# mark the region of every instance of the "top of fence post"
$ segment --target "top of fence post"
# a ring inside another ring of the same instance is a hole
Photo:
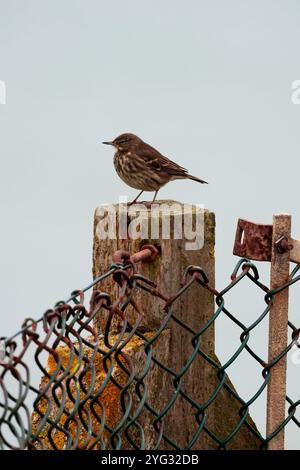
[[[203,207],[167,200],[152,204],[151,209],[139,204],[129,207],[124,207],[120,204],[101,206],[96,209],[94,221],[93,272],[94,278],[108,269],[113,261],[113,255],[116,250],[126,250],[132,254],[138,252],[144,244],[151,243],[158,248],[159,254],[153,262],[143,263],[138,267],[139,273],[151,279],[159,285],[160,290],[168,295],[172,292],[176,292],[180,283],[184,270],[190,265],[200,265],[205,269],[212,285],[214,285],[215,272],[214,270],[215,218],[213,213]],[[141,303],[147,312],[144,317],[141,327],[143,331],[150,331],[160,327],[164,314],[161,309],[161,300],[148,299],[147,295],[136,293],[142,296]],[[201,303],[203,311],[203,318],[199,319],[198,313],[192,314],[190,319],[193,325],[200,321],[204,324],[210,317],[213,307],[213,295],[203,292]],[[117,287],[108,279],[107,283],[103,282],[101,288],[116,294]],[[106,318],[97,318],[97,326],[100,333],[106,322]],[[133,313],[131,306],[126,309],[127,317],[131,322]],[[117,323],[121,321],[116,318],[116,330],[118,330]]]

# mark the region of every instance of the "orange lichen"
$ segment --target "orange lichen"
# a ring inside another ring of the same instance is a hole
[[[88,397],[80,385],[79,378],[89,395],[95,395],[103,384],[108,375],[105,369],[104,354],[98,352],[92,361],[93,349],[84,346],[82,360],[66,345],[56,347],[56,355],[49,354],[47,365],[47,372],[51,378],[49,385],[49,377],[43,377],[41,382],[40,389],[42,396],[36,404],[40,414],[35,411],[32,415],[32,433],[35,437],[34,444],[36,448],[54,449],[50,439],[58,450],[62,450],[66,448],[68,432],[76,448],[90,448],[96,438],[88,433],[81,421],[84,420],[87,428],[91,429],[97,436],[100,431],[100,424],[99,419],[105,419],[105,424],[111,428],[115,428],[123,415],[120,399],[122,389],[126,384],[129,376],[117,362],[115,353],[112,354],[107,362],[107,367],[113,366],[109,380],[93,406],[100,418],[96,418],[92,412],[91,406],[92,398]],[[122,363],[124,367],[128,369],[128,359],[141,349],[144,343],[141,338],[134,336],[129,342],[122,347],[122,351],[118,356],[118,361]],[[42,419],[40,415],[48,415],[48,421],[39,432],[38,428]],[[109,351],[101,339],[99,347],[105,354]],[[104,430],[100,438],[107,442],[109,435],[108,431]],[[84,374],[84,368],[88,365],[92,367],[94,375],[94,384],[92,388],[92,371],[89,367]],[[114,344],[118,336],[112,335],[109,339],[110,344]],[[144,333],[148,340],[153,337],[153,333]],[[64,394],[65,401],[63,409],[60,405]],[[57,397],[59,404],[54,401],[53,394]],[[102,406],[105,411],[105,418],[102,414]],[[126,341],[127,335],[124,335],[123,341]],[[119,384],[120,388],[113,382],[115,381]],[[58,425],[52,425],[50,421],[54,422]],[[59,429],[66,429],[66,433]]]

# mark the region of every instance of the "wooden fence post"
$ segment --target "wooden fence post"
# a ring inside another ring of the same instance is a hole
[[[151,279],[158,284],[160,291],[165,295],[170,296],[178,291],[183,272],[190,265],[197,265],[203,268],[209,279],[210,286],[214,288],[215,268],[214,246],[215,242],[215,218],[212,212],[205,210],[203,219],[204,245],[197,250],[186,250],[186,237],[174,237],[175,213],[169,215],[168,206],[177,207],[180,214],[184,204],[173,201],[158,201],[160,205],[158,225],[162,227],[164,222],[170,222],[171,229],[170,238],[166,238],[160,234],[157,240],[148,235],[147,240],[153,244],[159,243],[160,255],[152,262],[139,264],[139,273]],[[178,299],[172,306],[173,315],[196,331],[200,330],[211,318],[215,308],[213,294],[205,289],[196,286]],[[195,410],[179,393],[164,419],[164,433],[181,448],[186,448],[199,428],[199,423],[195,418]],[[116,250],[124,249],[132,253],[139,251],[141,246],[141,239],[124,239],[118,235],[113,239],[99,237],[99,227],[104,216],[103,206],[95,211],[93,258],[93,274],[95,278],[108,270],[112,260],[112,255]],[[209,400],[219,383],[215,369],[199,354],[180,380],[181,389],[200,405]],[[209,430],[221,439],[225,439],[240,420],[240,402],[236,401],[223,386],[217,396],[206,411],[205,423]],[[156,354],[160,354],[162,347],[167,357],[166,366],[177,373],[182,369],[194,350],[191,332],[172,320],[168,323],[169,341],[161,342],[156,349]],[[144,317],[140,327],[143,331],[152,334],[158,330],[165,316],[160,299],[137,290],[134,299],[143,307]],[[163,386],[155,384],[150,375],[149,392],[155,408],[162,410],[172,399],[175,391],[173,375],[161,371],[158,375],[162,380]],[[228,449],[259,449],[260,441],[243,425],[239,431],[227,445]],[[214,324],[201,336],[201,351],[210,356],[215,362],[219,362],[215,354],[214,331]],[[216,449],[219,445],[205,432],[201,432],[192,449]],[[109,292],[112,297],[116,296],[118,287],[109,278],[101,284],[101,290]],[[95,319],[95,326],[101,335],[107,320],[103,314]],[[151,213],[148,209],[142,215],[151,226],[153,222]],[[189,206],[189,210],[195,227],[195,206]],[[130,305],[126,311],[127,318],[134,324]],[[119,205],[115,205],[118,228],[120,223]],[[148,429],[152,426],[141,417],[140,424]],[[129,227],[135,216],[128,214],[127,222]],[[151,448],[152,440],[146,437],[146,448]],[[169,444],[163,440],[160,449],[168,449]],[[248,421],[254,428],[255,425],[249,416]],[[234,389],[229,379],[225,382]],[[141,346],[140,357],[144,352]]]
[[[267,437],[276,430],[285,418],[286,390],[286,365],[287,359],[285,355],[270,371],[271,377],[268,385],[267,398]],[[287,214],[280,214],[273,217],[272,254],[271,261],[271,289],[275,289],[281,286],[287,282],[289,277],[289,263],[290,255],[289,251],[280,252],[276,243],[283,237],[291,238],[291,216]],[[288,297],[289,293],[288,288],[275,295],[271,305],[269,321],[269,344],[268,361],[270,362],[284,350],[287,346],[288,312]],[[279,450],[284,449],[284,428],[269,442],[268,450]]]

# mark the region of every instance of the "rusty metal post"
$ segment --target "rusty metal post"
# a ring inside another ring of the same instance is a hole
[[[286,383],[286,355],[278,363],[271,368],[267,394],[267,436],[274,432],[285,419]],[[283,285],[288,281],[289,273],[289,261],[290,255],[289,250],[279,249],[278,242],[284,237],[291,238],[291,216],[287,214],[281,214],[273,216],[272,256],[271,254],[271,289],[275,289]],[[270,310],[269,325],[269,342],[268,361],[270,362],[284,350],[287,346],[288,310],[288,288],[274,296]],[[284,429],[269,442],[269,450],[280,450],[284,449]]]

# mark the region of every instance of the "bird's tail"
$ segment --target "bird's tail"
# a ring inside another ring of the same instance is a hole
[[[187,177],[192,180],[196,181],[203,184],[208,184],[207,182],[199,178],[188,174]]]

